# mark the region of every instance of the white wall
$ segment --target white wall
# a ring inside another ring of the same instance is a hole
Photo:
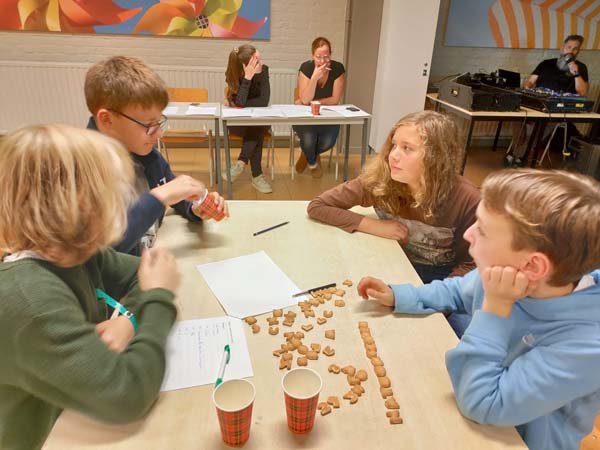
[[[224,72],[228,55],[232,48],[247,41],[174,37],[115,35],[95,35],[29,32],[0,32],[0,134],[30,123],[61,121],[72,123],[85,123],[86,111],[82,93],[83,79],[88,66],[104,58],[119,54],[139,57],[161,73],[173,72],[173,68],[188,73],[209,71],[223,74],[221,83],[224,87]],[[251,41],[261,51],[265,63],[269,65],[273,74],[272,85],[281,79],[277,74],[294,73],[302,62],[310,58],[312,40],[319,35],[327,36],[337,50],[335,58],[344,62],[345,34],[347,0],[271,0],[271,40]],[[221,84],[208,94],[213,100],[222,98]],[[199,77],[189,76],[189,83],[180,87],[193,87]],[[282,87],[271,85],[273,94],[284,91]],[[289,98],[277,98],[278,102],[292,101],[293,95],[290,91]],[[14,116],[16,107],[19,111],[18,117]]]
[[[402,1],[396,0],[384,0],[373,108],[373,118],[369,144],[377,151],[384,142],[392,125],[405,114],[423,109],[436,30],[439,0]]]

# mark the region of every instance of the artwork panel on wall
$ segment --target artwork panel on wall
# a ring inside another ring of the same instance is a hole
[[[600,0],[451,0],[445,37],[445,46],[513,48],[560,48],[568,35],[580,35],[584,37],[582,49],[600,49]]]
[[[118,34],[244,39],[270,39],[270,0],[76,0],[0,0],[0,30],[61,32],[66,33]]]

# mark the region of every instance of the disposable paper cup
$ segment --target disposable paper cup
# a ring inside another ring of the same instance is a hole
[[[282,386],[284,391],[287,419],[288,427],[291,432],[298,434],[304,434],[310,432],[313,427],[318,404],[319,394],[322,387],[322,380],[319,374],[315,371],[309,368],[296,368],[286,373],[282,380]]]
[[[204,195],[201,199],[196,201],[195,203],[199,210],[213,219],[217,221],[221,220],[225,217],[225,213],[224,209],[221,211],[218,210],[218,206],[215,202],[213,198],[209,193],[207,189]]]
[[[320,115],[320,111],[321,103],[318,101],[311,101],[310,103],[311,109],[311,113],[314,115]]]
[[[232,447],[242,447],[249,439],[255,390],[254,385],[249,381],[242,379],[233,379],[224,382],[217,387],[213,392],[213,402],[216,408],[218,418],[222,437],[225,444]]]

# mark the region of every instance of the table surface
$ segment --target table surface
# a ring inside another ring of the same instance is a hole
[[[471,111],[448,102],[439,99],[437,93],[431,93],[426,95],[427,98],[435,102],[437,102],[461,114],[466,117],[475,118],[479,120],[486,118],[498,119],[507,118],[519,118],[546,119],[550,118],[555,119],[559,119],[563,118],[570,119],[578,119],[590,121],[596,120],[600,120],[600,114],[596,113],[548,113],[522,106],[519,111]]]
[[[475,449],[526,448],[514,429],[478,425],[464,418],[457,409],[444,361],[444,353],[456,345],[457,340],[441,313],[423,317],[390,314],[390,309],[359,299],[354,286],[362,276],[371,275],[393,282],[421,283],[399,245],[394,241],[359,233],[349,234],[339,229],[312,221],[306,215],[307,202],[281,201],[230,201],[231,218],[220,223],[191,224],[178,216],[168,215],[159,232],[158,245],[170,249],[179,261],[183,284],[176,299],[180,320],[224,316],[224,311],[197,270],[196,265],[264,250],[301,289],[333,282],[346,289],[345,307],[335,307],[331,302],[314,309],[319,317],[324,309],[332,309],[335,315],[320,327],[313,318],[305,319],[299,313],[292,329],[280,326],[280,335],[269,336],[266,315],[257,317],[261,332],[253,336],[249,326],[244,325],[254,371],[253,381],[257,391],[250,439],[244,449],[386,449],[397,443],[406,449]],[[156,404],[144,419],[128,425],[110,425],[99,423],[72,411],[63,412],[44,446],[45,450],[90,449],[228,449],[221,441],[217,418],[211,401],[212,385],[161,393]],[[287,431],[283,394],[280,384],[284,372],[278,369],[278,359],[271,354],[284,340],[283,331],[298,331],[304,323],[313,323],[314,329],[305,334],[304,342],[333,346],[336,352],[333,357],[320,356],[308,365],[320,373],[324,382],[321,399],[335,394],[343,404],[327,416],[317,415],[315,427],[309,435],[297,436]],[[357,326],[359,320],[368,321],[380,356],[384,362],[404,421],[403,425],[390,425],[372,366],[366,356]],[[365,369],[370,377],[362,384],[366,391],[354,406],[341,399],[349,387],[345,376],[328,373],[326,368],[332,363]],[[255,237],[251,233],[287,220],[290,224]],[[324,339],[323,330],[336,329],[335,341]],[[347,277],[355,283],[351,289],[340,284]],[[374,216],[372,209],[355,208],[360,212]]]

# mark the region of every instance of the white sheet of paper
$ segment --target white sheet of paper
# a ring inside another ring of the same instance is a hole
[[[277,266],[265,252],[261,251],[256,253],[216,262],[209,263],[197,266],[198,271],[202,274],[210,288],[229,316],[240,318],[261,314],[277,309],[293,305],[306,298],[305,296],[292,298],[292,295],[301,291],[293,281]]]
[[[285,117],[311,117],[313,116],[310,109],[310,106],[302,105],[288,104],[283,105],[272,105],[272,107],[276,107],[280,109],[283,113]]]
[[[203,115],[214,116],[216,112],[216,107],[211,107],[195,105],[190,105],[187,110],[185,114],[188,115]]]
[[[278,108],[272,107],[266,107],[262,108],[256,107],[257,108],[252,108],[252,116],[255,117],[285,117],[285,116],[282,110]]]
[[[230,344],[230,360],[226,367],[223,379],[244,378],[253,376],[253,370],[245,336],[242,321],[231,317],[226,316],[207,319],[180,321],[176,322],[167,340],[166,353],[166,371],[160,391],[167,391],[215,383],[223,355],[223,351],[226,344]]]
[[[168,106],[161,112],[166,116],[170,116],[177,115],[178,111],[178,106]]]
[[[346,109],[349,107],[356,107],[353,105],[322,105],[321,110],[329,111],[333,111],[345,117],[363,117],[369,115],[364,111],[359,109],[358,111],[353,111]]]
[[[251,109],[245,108],[239,108],[224,107],[221,112],[222,112],[222,118],[244,117],[252,117],[252,113]]]

